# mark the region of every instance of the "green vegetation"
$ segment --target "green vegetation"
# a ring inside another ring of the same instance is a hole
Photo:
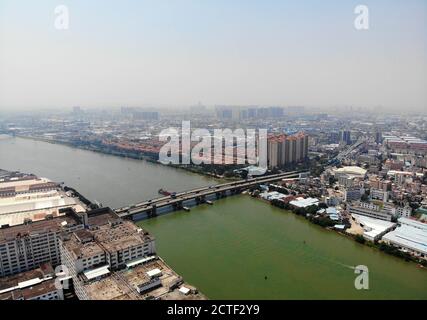
[[[330,227],[335,226],[336,222],[325,216],[316,216],[317,212],[320,208],[320,206],[314,205],[310,206],[306,208],[297,208],[293,207],[288,203],[275,199],[269,202],[274,206],[287,210],[291,211],[295,214],[304,217],[311,222],[326,228],[326,227]]]
[[[269,202],[273,205],[280,208],[285,210],[292,211],[294,214],[305,217],[306,219],[315,224],[325,228],[332,227],[337,223],[329,218],[330,217],[320,215],[316,215],[319,209],[325,208],[324,204],[315,205],[305,208],[297,208],[293,207],[288,203],[276,199]],[[367,241],[362,235],[357,235],[352,237],[356,242],[372,247],[376,248],[388,254],[401,258],[405,259],[405,261],[412,261],[420,264],[427,268],[427,261],[420,259],[418,259],[408,253],[404,252],[393,246],[383,242],[380,243],[376,242]],[[347,219],[342,222],[348,227],[350,227],[350,223]]]
[[[383,242],[382,242],[377,245],[380,250],[387,253],[398,257],[403,258],[407,261],[410,261],[415,259],[408,253],[404,252],[393,246]]]
[[[355,237],[355,241],[362,244],[365,244],[366,242],[365,237],[364,239],[363,235],[356,235]]]

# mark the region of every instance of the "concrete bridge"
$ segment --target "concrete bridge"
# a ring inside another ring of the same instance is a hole
[[[179,210],[183,208],[185,204],[191,202],[197,205],[203,203],[210,202],[209,199],[219,199],[227,196],[241,193],[241,192],[259,184],[271,183],[272,182],[279,181],[286,178],[297,178],[303,172],[299,171],[292,171],[289,172],[260,177],[209,186],[176,193],[174,195],[164,196],[146,201],[130,206],[115,209],[115,211],[121,218],[130,218],[137,220],[145,215],[149,217],[156,216],[160,209]]]

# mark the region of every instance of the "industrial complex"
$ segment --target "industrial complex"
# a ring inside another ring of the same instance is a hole
[[[1,195],[0,262],[0,300],[59,300],[77,298],[81,300],[113,300],[130,299],[134,300],[155,299],[206,299],[196,288],[189,285],[177,274],[157,255],[154,237],[128,220],[124,220],[109,208],[96,208],[81,196],[49,180],[15,172],[7,172],[2,169],[0,184]]]

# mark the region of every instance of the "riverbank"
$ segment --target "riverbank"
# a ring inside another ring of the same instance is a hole
[[[178,273],[183,275],[188,282],[199,288],[211,299],[426,299],[427,295],[423,284],[417,281],[427,281],[427,273],[413,264],[389,255],[385,255],[375,248],[359,244],[345,235],[337,236],[336,232],[308,223],[303,217],[275,207],[263,201],[244,195],[238,195],[215,201],[213,206],[201,205],[188,212],[182,211],[137,223],[156,235],[159,252]],[[362,264],[369,268],[370,284],[369,290],[358,290],[354,288],[354,267]]]
[[[66,185],[77,189],[89,199],[114,208],[124,207],[131,204],[158,197],[158,190],[162,188],[174,192],[208,186],[222,182],[209,176],[192,173],[186,170],[178,170],[169,166],[161,165],[156,163],[129,158],[109,155],[101,152],[95,152],[57,143],[48,143],[38,140],[7,136],[3,136],[0,140],[0,165],[5,168],[13,168],[22,172],[31,172],[43,177],[49,177],[54,181],[62,182]]]
[[[206,204],[194,208],[189,212],[182,211],[139,222],[156,237],[156,245],[159,255],[181,276],[211,299],[413,299],[427,299],[426,287],[427,273],[412,264],[346,238],[307,222],[304,218],[243,195],[236,195],[215,201],[213,206]],[[156,197],[160,188],[171,191],[188,190],[217,183],[212,178],[169,167],[122,157],[115,157],[56,144],[16,138],[0,139],[0,167],[16,169],[23,172],[32,172],[75,188],[89,199],[97,200],[106,206],[116,208]],[[356,290],[354,286],[355,270],[347,266],[365,265],[369,268],[370,290]]]
[[[164,166],[171,167],[175,169],[182,170],[193,173],[217,179],[220,181],[232,181],[238,179],[233,177],[226,177],[223,175],[219,175],[211,173],[212,172],[205,171],[193,166],[175,165],[165,165],[156,160],[152,157],[146,155],[140,154],[131,153],[123,151],[119,151],[110,149],[102,148],[92,145],[77,145],[72,143],[68,141],[54,140],[40,137],[24,136],[18,135],[14,137],[18,138],[55,144],[64,145],[73,148],[95,152],[119,157],[145,161],[159,165]]]
[[[347,237],[358,243],[375,249],[398,258],[402,259],[407,262],[412,262],[423,269],[427,269],[427,260],[418,258],[406,252],[399,251],[399,249],[380,240],[373,242],[365,239],[359,229],[356,228],[351,218],[343,221],[341,224],[346,226],[344,230],[340,230],[333,227],[338,223],[326,217],[318,215],[317,213],[320,209],[318,206],[314,205],[307,208],[296,208],[288,205],[280,201],[269,201],[261,199],[258,197],[256,198],[271,205],[292,213],[303,218],[311,223],[333,232]],[[358,231],[355,233],[351,233],[345,230],[350,230],[350,229]]]

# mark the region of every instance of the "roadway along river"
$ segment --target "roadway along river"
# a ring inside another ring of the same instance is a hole
[[[177,272],[211,298],[286,299],[314,299],[318,298],[333,299],[427,299],[427,270],[423,270],[412,264],[359,244],[335,233],[311,224],[299,217],[244,195],[216,201],[213,206],[205,205],[193,209],[189,212],[177,212],[139,223],[156,236],[158,252]],[[116,207],[157,196],[157,190],[161,187],[172,190],[181,190],[216,183],[212,180],[189,173],[141,161],[110,156],[46,143],[20,139],[0,137],[0,168],[30,172],[59,181],[64,181],[67,185],[75,187],[90,198],[99,200],[105,205]],[[354,287],[355,274],[352,267],[365,264],[369,269],[369,290],[358,291]]]

